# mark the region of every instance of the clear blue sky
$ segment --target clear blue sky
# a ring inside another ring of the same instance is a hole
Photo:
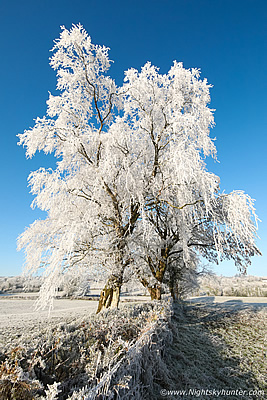
[[[28,173],[42,166],[54,166],[53,156],[38,155],[31,160],[26,160],[23,148],[17,146],[17,135],[34,124],[32,119],[45,114],[48,91],[55,93],[55,75],[48,62],[54,39],[59,36],[61,24],[70,29],[72,23],[81,23],[90,35],[94,43],[111,47],[110,56],[115,62],[111,69],[111,74],[121,85],[124,71],[132,66],[138,69],[148,60],[159,67],[164,74],[175,60],[182,61],[186,68],[197,67],[214,87],[211,91],[212,101],[211,107],[217,110],[215,114],[216,126],[210,135],[217,138],[216,144],[220,163],[208,162],[209,168],[221,177],[221,188],[228,192],[234,189],[242,189],[256,199],[256,209],[261,220],[258,245],[264,255],[253,260],[249,275],[267,275],[267,187],[266,88],[267,56],[266,41],[267,0],[137,0],[133,1],[107,0],[39,0],[0,0],[0,35],[1,57],[0,67],[1,85],[0,105],[1,125],[0,173],[1,183],[0,210],[0,275],[16,275],[22,273],[23,253],[16,253],[16,237],[37,218],[45,218],[38,210],[31,211],[30,204],[33,199],[27,186]],[[213,269],[217,274],[234,275],[237,271],[232,263],[225,263]]]

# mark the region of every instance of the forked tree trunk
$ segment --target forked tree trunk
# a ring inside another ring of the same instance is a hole
[[[101,292],[97,312],[97,314],[104,309],[111,308],[118,308],[123,280],[124,269],[131,261],[130,257],[126,262],[124,259],[125,251],[125,238],[132,233],[136,222],[139,217],[139,204],[137,203],[131,202],[130,209],[130,216],[127,224],[123,225],[123,219],[121,215],[120,204],[116,192],[113,192],[111,188],[104,181],[104,187],[111,199],[113,204],[115,218],[111,218],[117,237],[117,244],[114,248],[116,262],[115,263],[119,268],[118,274],[111,276],[104,288]]]
[[[152,286],[150,286],[148,281],[143,277],[139,277],[140,282],[142,283],[144,287],[146,287],[149,292],[152,301],[153,300],[161,300],[161,291],[162,293],[161,287],[166,269],[167,269],[167,257],[165,253],[167,253],[168,249],[163,249],[161,254],[164,258],[158,262],[158,264],[153,263],[151,257],[148,257],[147,260],[149,266],[152,273],[152,274],[157,281],[157,283]]]
[[[147,287],[148,290],[151,298],[151,300],[161,300],[161,286],[158,284],[153,287]]]
[[[142,284],[148,291],[150,295],[152,301],[153,300],[161,300],[161,283],[159,282],[155,284],[154,285],[153,287],[149,286],[149,282],[144,278],[143,277],[139,277],[139,279]]]
[[[109,308],[113,309],[118,308],[120,297],[122,282],[116,277],[111,277],[108,281],[104,288],[101,292],[97,310],[96,315],[104,309],[108,309]]]

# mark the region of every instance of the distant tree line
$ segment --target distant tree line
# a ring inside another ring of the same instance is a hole
[[[252,276],[243,276],[227,277],[215,275],[208,275],[202,276],[199,280],[199,286],[195,292],[196,295],[205,295],[224,296],[247,297],[267,297],[267,278]]]

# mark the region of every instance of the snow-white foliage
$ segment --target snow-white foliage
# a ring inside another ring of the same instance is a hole
[[[40,288],[41,284],[41,277],[29,277],[17,276],[13,276],[11,277],[0,277],[0,293],[6,293],[27,292],[38,292]]]
[[[48,390],[45,390],[46,397],[42,397],[42,400],[56,400],[58,399],[58,395],[60,391],[58,388],[59,385],[60,387],[60,383],[56,382],[51,385],[48,385]]]
[[[208,106],[210,99],[208,81],[200,79],[200,72],[196,69],[185,69],[181,63],[174,62],[167,74],[160,74],[159,69],[149,63],[144,64],[140,72],[134,69],[126,71],[123,87],[117,87],[115,83],[107,74],[111,62],[108,55],[108,47],[94,45],[81,25],[74,25],[69,31],[63,26],[60,37],[55,43],[50,63],[57,74],[59,95],[49,95],[47,115],[36,119],[34,127],[19,135],[19,144],[25,146],[27,157],[31,157],[38,151],[53,153],[58,159],[56,170],[42,168],[30,174],[29,181],[34,198],[33,205],[47,212],[47,219],[35,221],[19,238],[17,247],[26,249],[26,273],[34,273],[43,267],[45,280],[41,292],[42,304],[46,303],[54,296],[66,270],[82,266],[102,276],[112,275],[121,278],[126,267],[140,263],[140,258],[147,258],[150,252],[157,253],[159,248],[170,248],[182,255],[182,262],[189,267],[199,254],[214,261],[224,257],[233,258],[240,268],[245,268],[251,256],[259,252],[255,246],[256,226],[257,219],[251,198],[238,190],[228,194],[220,193],[219,178],[206,170],[205,156],[217,157],[214,142],[210,137],[210,129],[214,124],[213,111]],[[169,230],[165,236],[161,234],[162,224]]]

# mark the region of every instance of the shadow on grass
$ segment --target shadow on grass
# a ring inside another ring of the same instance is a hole
[[[241,310],[248,309],[254,309],[263,308],[267,307],[267,302],[258,302],[259,298],[257,298],[249,297],[250,301],[244,301],[244,298],[241,299],[235,298],[219,302],[216,302],[216,300],[215,296],[201,296],[187,301],[187,303],[200,305],[203,304],[211,306],[212,305],[217,308],[219,307],[224,308],[228,308]]]
[[[253,396],[247,393],[252,390],[259,390],[256,377],[251,371],[242,371],[240,365],[240,358],[234,356],[229,353],[227,357],[224,357],[226,345],[223,340],[210,334],[208,327],[210,321],[218,321],[222,322],[229,313],[233,313],[233,309],[220,307],[213,305],[213,300],[209,298],[208,301],[197,305],[174,305],[175,311],[171,321],[171,328],[173,335],[173,340],[166,352],[164,359],[168,371],[169,380],[164,382],[159,379],[156,383],[159,387],[155,398],[159,399],[163,399],[162,392],[165,398],[170,399],[238,399],[265,399],[264,395]],[[244,391],[244,395],[237,394],[223,395],[205,392],[208,391],[218,390],[233,391],[237,390]],[[236,303],[235,301],[228,305],[235,307]],[[178,391],[187,391],[184,395],[180,392]],[[171,391],[176,391],[176,393],[171,394]]]

